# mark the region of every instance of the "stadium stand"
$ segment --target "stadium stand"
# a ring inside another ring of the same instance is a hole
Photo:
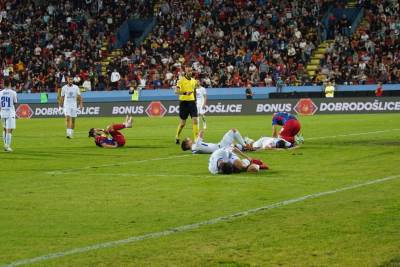
[[[347,84],[351,85],[362,84],[376,84],[379,80],[383,83],[400,83],[400,10],[398,1],[366,1],[359,6],[364,8],[364,16],[362,21],[354,34],[350,36],[343,30],[342,23],[336,23],[333,32],[334,41],[328,46],[326,57],[322,62],[322,66],[321,71],[328,79],[333,80],[338,84]]]
[[[121,1],[107,0],[35,1],[20,1],[16,0],[8,1],[0,0],[0,37],[1,47],[0,51],[1,65],[0,79],[12,77],[17,90],[27,92],[54,91],[62,80],[66,72],[71,72],[77,74],[76,79],[77,83],[81,84],[88,79],[94,87],[102,77],[100,62],[102,57],[106,57],[116,40],[115,31],[123,21],[131,16],[147,16],[153,11],[147,2],[138,0]],[[105,43],[109,47],[104,47]]]
[[[87,90],[126,89],[139,86],[146,89],[169,88],[175,84],[184,63],[192,65],[203,85],[207,87],[242,87],[249,83],[255,86],[274,86],[279,79],[286,85],[319,85],[328,79],[333,80],[338,84],[372,84],[379,80],[385,83],[398,83],[400,75],[399,64],[399,36],[400,26],[398,1],[385,0],[348,2],[344,1],[302,0],[280,1],[254,0],[250,1],[240,0],[217,1],[203,0],[178,1],[172,0],[152,1],[140,0],[118,1],[111,0],[13,1],[0,0],[0,54],[1,62],[0,80],[12,76],[18,92],[52,92],[61,84],[67,72],[76,73],[76,82]],[[146,18],[154,15],[157,23],[145,40],[137,45],[133,39],[119,47],[117,33],[124,20]],[[349,31],[352,18],[344,16],[336,17],[331,8],[344,9],[350,6],[359,8],[365,16],[356,31]],[[120,73],[121,81],[111,84],[110,77],[115,70]],[[329,24],[321,23],[325,17]]]

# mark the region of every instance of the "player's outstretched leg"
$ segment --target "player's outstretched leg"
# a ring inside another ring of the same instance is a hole
[[[124,124],[126,128],[132,128],[132,122],[133,124],[132,120],[132,116],[127,115],[125,120]]]

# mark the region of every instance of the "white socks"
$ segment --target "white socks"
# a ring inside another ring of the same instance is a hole
[[[5,137],[6,141],[5,139],[6,143],[6,144],[9,148],[11,145],[12,135],[13,134],[10,133],[6,134],[6,139]]]
[[[73,135],[74,130],[72,129],[68,129],[67,127],[66,131],[66,135],[70,137],[74,136]]]
[[[237,140],[237,143],[243,146],[245,146],[245,142],[244,142],[243,138],[239,132],[240,131],[236,131],[235,133],[234,131],[234,135],[236,142]]]
[[[10,133],[5,133],[5,131],[3,131],[3,139],[4,147],[7,148],[11,146],[12,134]]]

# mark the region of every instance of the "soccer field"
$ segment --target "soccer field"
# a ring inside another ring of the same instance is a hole
[[[44,119],[18,120],[13,139],[13,153],[0,153],[0,266],[273,266],[400,266],[400,114],[355,115],[325,115],[300,117],[305,144],[296,150],[251,152],[249,154],[266,162],[272,169],[257,174],[211,175],[207,168],[209,155],[193,155],[182,151],[173,143],[178,117],[154,118],[134,118],[133,128],[122,130],[128,140],[125,147],[112,150],[97,148],[87,134],[89,127],[102,127],[125,118],[78,118],[75,139],[65,139],[64,119]],[[205,141],[218,142],[226,131],[233,127],[238,128],[242,135],[255,139],[271,135],[271,116],[227,116],[223,117],[208,117]],[[182,136],[192,136],[189,124],[184,131]]]

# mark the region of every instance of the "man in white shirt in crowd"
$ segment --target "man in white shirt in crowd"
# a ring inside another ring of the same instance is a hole
[[[196,102],[198,113],[198,124],[200,127],[200,118],[202,119],[203,127],[203,129],[206,129],[205,109],[205,108],[207,101],[207,93],[206,89],[202,86],[199,86],[196,90]]]
[[[13,131],[16,127],[16,122],[15,103],[17,103],[17,94],[11,87],[11,83],[7,78],[4,82],[4,90],[0,91],[0,115],[3,127],[3,135],[4,151],[8,152],[12,152],[11,146],[12,134]]]
[[[111,90],[118,90],[119,81],[121,80],[121,77],[119,72],[115,69],[114,70],[111,74]]]
[[[73,79],[70,75],[67,78],[67,84],[62,87],[61,96],[61,103],[63,103],[63,107],[64,113],[66,120],[66,137],[69,139],[73,138],[73,134],[75,126],[75,120],[77,116],[78,108],[78,103],[80,109],[83,109],[83,101],[81,96],[79,87],[73,84]]]

